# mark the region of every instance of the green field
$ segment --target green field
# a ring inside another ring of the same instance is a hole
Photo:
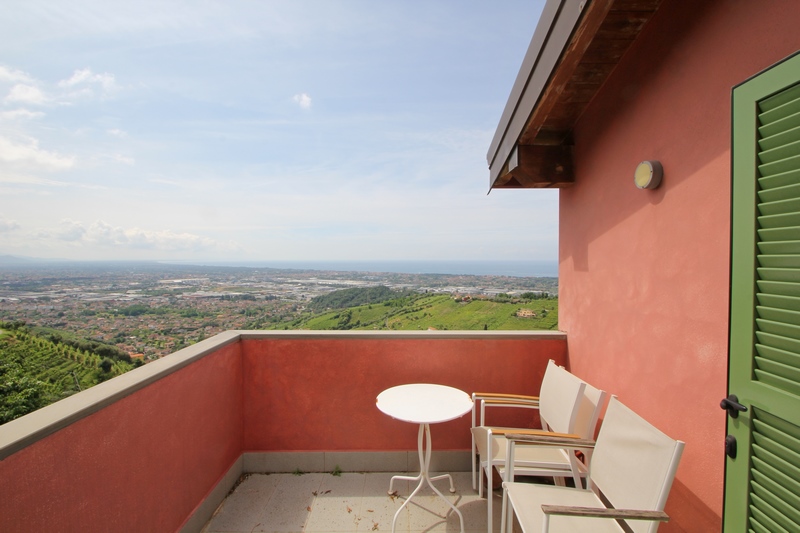
[[[439,330],[556,330],[558,322],[558,299],[517,300],[499,301],[495,299],[459,301],[449,295],[432,295],[419,295],[316,314],[307,314],[288,322],[275,325],[273,329],[351,330],[427,330],[432,328]],[[524,318],[515,316],[522,308],[534,312],[536,317]]]
[[[132,369],[134,365],[129,362],[106,357],[37,335],[30,332],[27,327],[0,323],[0,424],[4,423]]]

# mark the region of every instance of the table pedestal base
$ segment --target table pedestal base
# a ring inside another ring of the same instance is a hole
[[[394,495],[393,484],[396,479],[411,481],[419,481],[417,486],[397,511],[394,517],[392,525],[392,532],[394,533],[396,521],[401,511],[408,505],[411,500],[421,489],[426,482],[436,494],[449,505],[452,510],[456,512],[460,519],[461,533],[464,533],[464,525],[463,516],[459,510],[434,486],[432,482],[441,479],[447,478],[450,483],[450,492],[455,494],[455,489],[452,478],[448,473],[431,478],[429,474],[429,469],[431,457],[431,445],[430,424],[420,424],[418,436],[418,451],[421,471],[419,475],[415,476],[393,476],[390,481],[389,495]],[[426,442],[424,447],[423,444],[424,439]]]

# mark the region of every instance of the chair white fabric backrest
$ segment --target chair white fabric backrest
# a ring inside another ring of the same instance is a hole
[[[589,477],[593,486],[600,490],[605,497],[616,509],[663,510],[678,466],[684,443],[670,438],[613,397],[609,404],[591,461]],[[629,526],[636,532],[653,532],[659,524],[640,521],[630,521]]]
[[[514,510],[524,532],[550,531],[554,533],[632,531],[636,533],[655,533],[661,521],[667,518],[663,513],[685,443],[670,438],[612,396],[596,442],[587,477],[587,489],[504,481],[504,506],[509,503],[508,513]],[[521,435],[519,443],[513,434],[509,434],[509,462],[514,460],[516,448],[552,447],[554,443],[548,443],[548,437]],[[592,519],[585,516],[587,509],[599,509]],[[570,445],[575,450],[592,443]],[[625,528],[614,518],[625,518]],[[509,523],[510,515],[503,518],[503,526]],[[557,506],[558,512],[552,509],[545,511],[548,506]],[[600,518],[601,514],[610,514],[610,518]]]
[[[472,426],[473,446],[478,455],[477,469],[473,458],[473,482],[482,496],[482,472],[487,472],[487,511],[488,531],[492,532],[492,488],[492,470],[496,467],[507,481],[516,475],[552,476],[561,480],[570,477],[579,483],[581,474],[579,462],[573,453],[557,449],[533,450],[531,454],[521,454],[512,474],[505,473],[503,469],[506,463],[506,442],[502,434],[495,434],[495,430],[504,430],[509,428],[493,428],[485,425],[485,406],[532,408],[530,403],[516,404],[503,398],[494,403],[490,401],[480,401],[476,392],[474,409],[480,409],[480,426]],[[542,429],[559,433],[574,434],[576,425],[580,420],[582,431],[589,431],[586,426],[591,423],[592,438],[597,418],[596,411],[589,412],[593,401],[602,401],[604,393],[592,387],[588,397],[584,394],[589,386],[584,382],[550,359],[543,377],[538,398],[538,407]],[[477,421],[473,411],[473,424]]]
[[[581,408],[586,383],[550,360],[547,367],[540,389],[539,400],[539,412],[543,429],[561,433],[572,433]]]

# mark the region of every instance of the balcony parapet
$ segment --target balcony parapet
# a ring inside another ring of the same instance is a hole
[[[373,404],[379,391],[400,383],[426,381],[454,386],[466,391],[495,390],[535,394],[549,358],[566,365],[566,334],[561,332],[435,331],[400,332],[362,331],[228,331],[184,349],[11,422],[0,426],[0,531],[45,530],[53,524],[68,524],[64,531],[190,531],[199,529],[243,472],[291,470],[292,461],[304,459],[328,469],[327,461],[346,466],[356,454],[368,457],[361,465],[396,457],[402,462],[405,453],[416,449],[416,428],[382,415]],[[468,417],[435,427],[436,451],[464,455],[469,447]]]

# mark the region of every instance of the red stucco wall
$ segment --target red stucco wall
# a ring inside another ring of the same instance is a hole
[[[663,531],[714,531],[720,529],[723,497],[725,417],[718,402],[726,395],[729,275],[730,159],[730,88],[800,48],[800,3],[791,0],[766,2],[667,0],[584,114],[575,131],[576,185],[560,193],[560,329],[568,333],[569,360],[574,373],[613,393],[668,434],[688,443],[667,507],[672,519]],[[658,159],[664,166],[664,180],[659,190],[638,191],[633,184],[633,169],[642,159]]]
[[[307,335],[299,332],[284,336],[265,336],[222,345],[219,349],[1,460],[0,465],[0,531],[107,531],[177,531],[244,451],[301,451],[416,450],[417,427],[386,417],[375,406],[375,397],[385,388],[409,382],[434,382],[458,387],[465,391],[485,390],[537,394],[548,359],[566,364],[566,339],[541,339],[524,335],[501,339],[485,335],[455,335],[451,338],[339,335]],[[436,450],[470,448],[469,415],[458,420],[436,426],[432,431]],[[492,421],[532,421],[528,410],[522,419],[499,416]]]
[[[385,337],[377,339],[332,338],[302,341],[268,339],[243,341],[244,393],[244,451],[306,451],[415,450],[417,446],[417,426],[393,420],[375,408],[376,397],[382,390],[397,385],[417,382],[436,383],[457,387],[468,393],[479,391],[505,391],[536,395],[549,358],[563,365],[566,361],[566,341],[560,340],[467,338],[457,339],[402,339]],[[459,419],[432,428],[435,450],[470,449],[469,414]],[[523,420],[528,421],[531,416],[528,411]]]
[[[231,344],[0,461],[0,532],[42,531],[79,532],[108,531],[151,532],[176,530],[240,456],[242,427],[241,404],[241,361],[238,344]]]

